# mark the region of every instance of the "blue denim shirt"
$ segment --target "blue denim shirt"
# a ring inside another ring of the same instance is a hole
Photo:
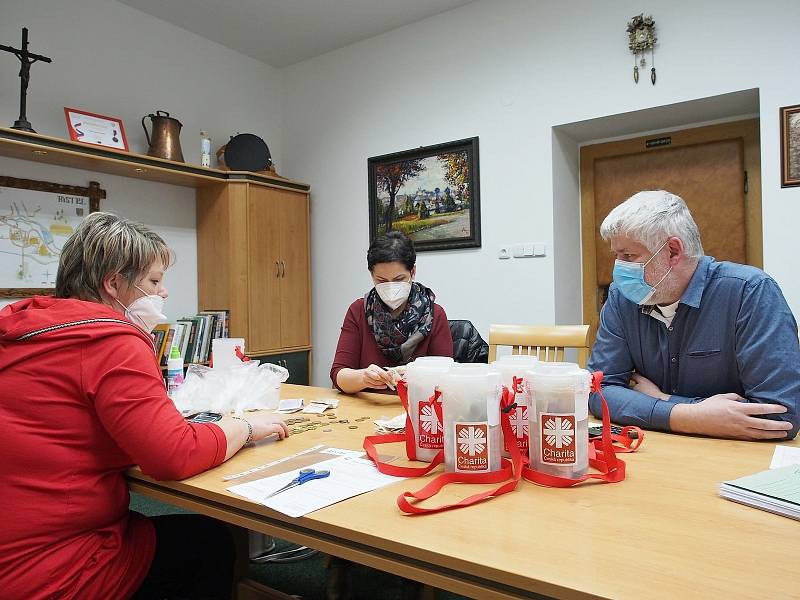
[[[669,432],[670,413],[677,403],[694,403],[719,393],[737,393],[749,402],[781,404],[787,407],[787,413],[767,417],[792,422],[788,440],[796,436],[800,422],[800,347],[796,322],[776,282],[764,272],[754,267],[727,262],[718,262],[706,255],[700,259],[670,326],[650,316],[651,307],[641,307],[627,300],[613,284],[601,313],[600,325],[588,368],[604,372],[603,389],[614,422]],[[651,380],[665,393],[672,394],[668,400],[660,400],[628,388],[633,370]],[[593,394],[589,401],[592,413],[599,417],[601,410],[599,396]]]

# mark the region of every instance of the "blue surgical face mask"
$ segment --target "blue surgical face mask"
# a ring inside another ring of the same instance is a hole
[[[623,261],[618,259],[615,262],[612,276],[615,283],[624,297],[638,305],[642,305],[647,304],[654,294],[656,290],[657,286],[661,284],[671,271],[672,266],[654,286],[649,285],[645,280],[645,267],[664,247],[668,243],[668,239],[645,263]]]

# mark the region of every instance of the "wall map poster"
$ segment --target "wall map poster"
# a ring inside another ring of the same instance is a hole
[[[90,212],[90,197],[85,196],[0,186],[0,288],[53,288],[62,247],[77,226]]]

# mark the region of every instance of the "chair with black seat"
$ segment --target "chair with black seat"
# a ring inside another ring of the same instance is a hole
[[[453,357],[455,362],[464,363],[488,363],[489,345],[484,341],[476,327],[468,320],[449,320],[448,322],[453,342]]]

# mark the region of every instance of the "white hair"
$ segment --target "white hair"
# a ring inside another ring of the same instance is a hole
[[[623,235],[641,243],[647,247],[650,252],[655,252],[670,236],[682,239],[687,257],[698,258],[704,255],[698,228],[684,200],[676,195],[664,190],[639,192],[614,208],[603,221],[600,228],[601,237],[607,241],[612,237]]]

